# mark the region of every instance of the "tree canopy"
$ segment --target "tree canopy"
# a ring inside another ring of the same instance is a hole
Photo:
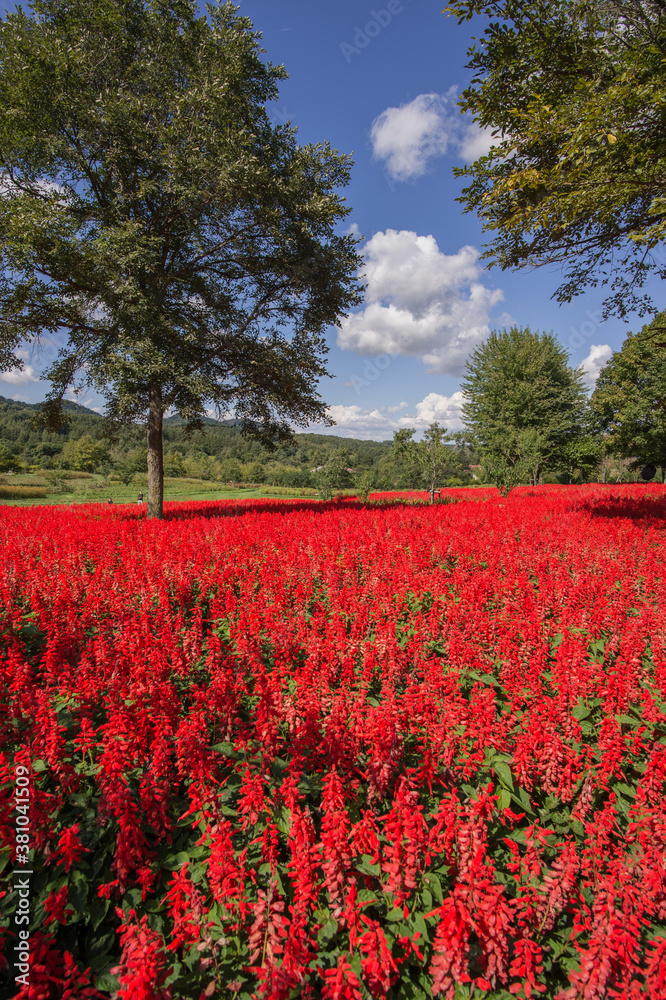
[[[19,8],[0,24],[0,362],[21,367],[18,345],[64,334],[65,345],[46,373],[52,384],[47,416],[57,418],[64,392],[76,380],[104,394],[112,419],[148,418],[148,515],[162,515],[162,418],[171,409],[195,425],[210,405],[220,413],[232,411],[245,429],[266,441],[291,435],[291,425],[326,419],[326,407],[316,387],[326,373],[323,331],[358,300],[356,238],[336,234],[335,227],[349,212],[337,190],[349,180],[350,159],[325,145],[298,146],[292,127],[271,124],[265,105],[275,98],[285,69],[261,62],[258,35],[230,2],[209,6],[207,18],[199,16],[194,0],[34,0],[32,18]]]
[[[662,482],[666,481],[666,347],[656,344],[649,336],[655,328],[661,331],[666,323],[666,316],[662,314],[644,331],[637,335],[629,334],[620,351],[613,354],[600,373],[591,401],[592,408],[601,429],[606,432],[608,449],[619,453],[643,465],[654,465],[660,469]]]
[[[564,303],[590,286],[609,285],[604,314],[625,315],[631,308],[643,313],[657,311],[641,289],[650,274],[666,277],[666,254],[662,245],[666,231],[666,6],[661,2],[634,0],[455,0],[445,9],[461,22],[480,14],[491,21],[468,52],[473,79],[461,97],[461,109],[471,112],[480,125],[491,130],[496,142],[488,155],[455,172],[471,179],[459,198],[468,211],[476,211],[486,231],[493,234],[484,257],[504,269],[551,264],[561,265],[565,278],[553,297]]]
[[[488,480],[507,490],[527,478],[536,485],[544,469],[555,471],[568,465],[571,446],[585,431],[587,400],[580,371],[569,367],[567,353],[552,334],[515,327],[494,333],[473,352],[467,362],[462,388],[465,399],[462,414],[465,425],[479,441]]]
[[[433,503],[435,489],[446,475],[450,476],[462,470],[458,451],[452,447],[454,439],[445,428],[440,427],[439,422],[433,422],[424,432],[421,442],[414,441],[415,429],[404,428],[394,433],[393,447],[397,458],[405,460],[415,482],[426,486]]]

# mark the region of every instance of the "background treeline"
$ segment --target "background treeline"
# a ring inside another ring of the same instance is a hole
[[[233,423],[208,419],[201,430],[189,431],[181,417],[169,417],[164,425],[165,475],[231,483],[251,483],[302,488],[319,487],[323,471],[335,469],[335,486],[352,488],[362,478],[378,489],[423,487],[419,477],[405,457],[398,454],[390,441],[376,442],[310,433],[296,434],[292,442],[281,444],[272,452],[253,439],[243,436]],[[104,417],[75,403],[64,404],[69,424],[59,431],[45,429],[38,422],[40,404],[27,404],[0,397],[0,472],[73,471],[96,473],[128,483],[146,471],[145,429],[141,424],[111,427]],[[460,434],[449,444],[440,485],[462,485],[473,482],[477,455]]]
[[[433,423],[417,443],[413,428],[397,431],[392,442],[367,441],[312,433],[297,434],[271,451],[232,423],[206,419],[201,429],[193,430],[178,416],[167,417],[164,424],[164,466],[166,478],[317,490],[324,498],[336,490],[352,488],[365,496],[370,490],[423,489],[491,483],[505,492],[522,483],[635,482],[641,475],[666,481],[666,313],[661,313],[637,335],[630,334],[602,369],[592,395],[585,389],[582,370],[572,368],[567,352],[552,334],[515,327],[494,332],[467,360],[464,381],[463,431],[450,433]],[[139,423],[114,423],[81,405],[66,403],[67,424],[57,431],[40,422],[40,405],[16,402],[0,396],[0,473],[44,472],[53,487],[73,473],[98,475],[128,485],[146,473],[145,428]]]

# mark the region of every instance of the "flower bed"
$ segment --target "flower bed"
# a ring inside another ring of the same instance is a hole
[[[5,883],[0,934],[6,963],[0,975],[2,996],[197,1000],[201,997],[477,997],[657,997],[666,995],[666,583],[664,579],[666,488],[598,487],[519,489],[503,501],[494,490],[448,490],[456,504],[364,506],[357,501],[228,501],[166,505],[167,521],[149,523],[135,506],[3,508],[0,518],[0,633],[3,650],[0,714],[0,859]]]

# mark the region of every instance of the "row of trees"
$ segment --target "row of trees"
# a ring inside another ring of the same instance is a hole
[[[241,481],[316,488],[325,496],[339,489],[429,488],[465,484],[477,481],[494,482],[505,491],[520,483],[584,480],[624,476],[632,469],[654,466],[663,482],[666,469],[666,347],[654,335],[664,321],[661,316],[636,336],[630,334],[621,351],[616,352],[602,371],[591,399],[584,386],[582,372],[571,367],[566,352],[552,335],[514,327],[491,335],[469,358],[463,384],[465,431],[451,433],[434,423],[416,443],[414,429],[396,432],[393,444],[349,440],[313,434],[298,435],[271,454],[257,442],[243,438],[238,427],[209,421],[205,431],[191,432],[183,421],[169,419],[165,428],[164,468],[166,476],[190,476],[210,480]],[[127,482],[145,469],[146,452],[137,427],[126,429],[122,439],[111,442],[103,437],[107,425],[99,415],[72,404],[71,417],[78,433],[62,429],[56,434],[34,427],[34,407],[0,399],[0,471],[38,464],[42,467],[118,473]]]
[[[390,441],[378,442],[311,433],[297,434],[271,451],[257,441],[243,436],[238,425],[208,420],[202,429],[193,431],[179,418],[167,418],[164,427],[164,476],[187,476],[206,480],[260,483],[321,490],[322,494],[341,489],[370,487],[380,489],[421,488],[424,484],[419,463],[413,461],[409,449],[395,450]],[[109,439],[109,425],[102,416],[76,404],[68,403],[68,425],[55,432],[40,426],[36,419],[40,406],[0,398],[0,473],[36,471],[65,473],[69,470],[118,475],[126,482],[146,474],[146,448],[140,426],[123,426]],[[437,468],[437,485],[461,485],[474,481],[469,467],[477,462],[477,453],[470,450],[464,434],[448,435],[443,457]]]
[[[370,469],[387,462],[391,450],[389,442],[351,440],[328,434],[300,433],[270,449],[257,440],[243,435],[240,427],[232,421],[221,422],[206,418],[201,429],[192,429],[179,417],[166,417],[163,427],[165,475],[178,474],[174,468],[185,465],[187,474],[201,476],[205,463],[215,468],[215,477],[237,480],[247,478],[249,468],[261,467],[268,478],[251,480],[269,482],[282,473],[299,474],[326,464],[341,447],[349,452],[350,459],[347,463],[355,468]],[[4,445],[10,464],[4,468],[0,460],[0,471],[57,468],[96,471],[102,463],[116,465],[135,460],[146,472],[146,447],[144,429],[138,424],[110,426],[103,416],[82,406],[66,402],[67,424],[57,430],[42,427],[38,421],[40,404],[28,404],[0,397],[0,446]]]
[[[654,331],[663,327],[665,318],[660,316],[638,336],[630,334],[621,351],[616,352],[602,370],[591,398],[585,390],[582,370],[571,368],[566,351],[552,335],[515,327],[492,334],[469,358],[462,387],[466,401],[462,413],[470,441],[480,450],[483,466],[481,478],[506,492],[520,483],[538,484],[544,476],[586,480],[604,475],[604,460],[613,455],[630,459],[634,469],[643,467],[650,479],[659,468],[662,483],[666,478],[666,346],[654,340]],[[413,442],[413,431],[398,431],[393,441],[397,452],[410,450],[431,490],[435,487],[451,436],[434,424],[418,446]]]

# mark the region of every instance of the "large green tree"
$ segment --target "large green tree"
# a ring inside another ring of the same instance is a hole
[[[666,347],[654,343],[650,336],[655,328],[662,330],[666,322],[666,317],[663,313],[644,331],[637,335],[629,334],[620,351],[614,353],[601,371],[591,400],[592,408],[601,428],[605,431],[608,450],[633,459],[644,465],[654,465],[660,469],[662,482],[666,482]]]
[[[0,22],[0,361],[7,367],[22,363],[15,353],[19,344],[58,334],[66,344],[45,374],[53,384],[46,415],[56,420],[65,391],[76,379],[104,394],[114,420],[147,419],[149,516],[161,516],[163,489],[162,420],[170,409],[196,424],[210,405],[220,413],[232,411],[247,431],[268,440],[290,436],[291,425],[326,419],[326,407],[316,388],[326,372],[324,330],[358,300],[356,238],[336,234],[336,224],[349,213],[337,189],[348,182],[350,160],[326,145],[299,147],[292,127],[271,124],[265,105],[275,98],[285,69],[264,63],[253,26],[229,2],[207,7],[207,17],[198,16],[195,0],[34,0],[32,18],[19,9]]]
[[[663,244],[666,227],[666,5],[662,2],[598,0],[454,0],[446,9],[462,22],[478,14],[491,21],[468,52],[473,78],[461,97],[461,108],[472,113],[479,124],[493,131],[496,143],[489,153],[456,173],[471,179],[460,199],[468,211],[476,211],[486,231],[493,234],[484,257],[504,269],[556,264],[562,267],[565,277],[554,296],[564,303],[590,286],[609,285],[604,314],[625,315],[631,308],[650,313],[657,310],[641,289],[650,274],[666,277],[666,255]]]
[[[486,474],[503,490],[526,480],[536,485],[544,471],[557,471],[568,465],[573,441],[585,435],[587,402],[581,371],[570,368],[566,351],[551,334],[515,327],[494,333],[469,356],[461,386],[465,399],[462,413],[465,425],[480,443]]]

